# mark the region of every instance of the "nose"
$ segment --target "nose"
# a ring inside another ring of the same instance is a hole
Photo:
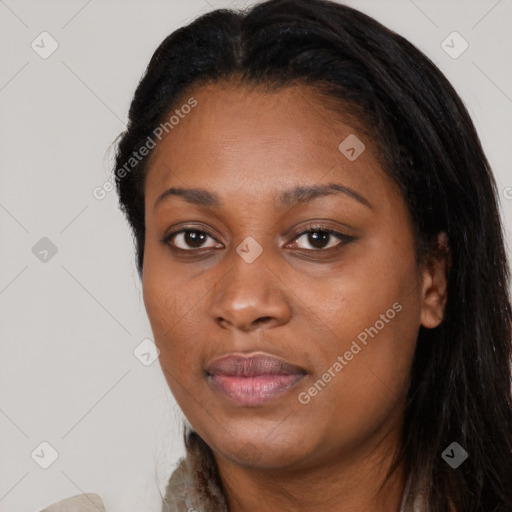
[[[232,261],[228,263],[230,268],[226,275],[217,283],[212,300],[212,316],[217,325],[226,329],[237,329],[248,333],[256,329],[277,327],[285,324],[290,320],[292,311],[289,298],[286,293],[287,288],[276,271],[271,269],[264,256],[264,251],[255,261],[248,263],[234,251],[230,258]]]

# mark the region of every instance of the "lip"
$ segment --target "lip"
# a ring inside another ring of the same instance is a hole
[[[215,360],[207,366],[206,371],[207,380],[214,390],[229,398],[236,403],[243,406],[254,406],[261,405],[283,394],[296,386],[301,379],[307,374],[306,370],[285,360],[267,353],[258,353],[250,356],[238,354],[232,354]]]

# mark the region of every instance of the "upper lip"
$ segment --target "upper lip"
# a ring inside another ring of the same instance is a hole
[[[209,364],[206,368],[206,372],[210,375],[219,375],[249,377],[261,375],[286,375],[307,374],[306,370],[283,359],[270,354],[262,353],[249,355],[233,354],[216,359]]]

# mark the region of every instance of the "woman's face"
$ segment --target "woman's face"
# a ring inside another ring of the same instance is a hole
[[[172,392],[191,425],[219,456],[237,464],[263,468],[300,468],[370,451],[401,420],[419,326],[434,327],[441,321],[443,303],[434,273],[416,266],[411,222],[405,202],[378,163],[374,144],[323,106],[321,100],[308,87],[292,87],[272,94],[212,84],[192,90],[190,96],[198,102],[193,108],[180,110],[179,120],[155,148],[148,170],[145,189],[146,234],[143,273],[144,300],[165,376]],[[235,359],[213,364],[227,356],[267,355],[281,360],[261,359],[252,364]]]

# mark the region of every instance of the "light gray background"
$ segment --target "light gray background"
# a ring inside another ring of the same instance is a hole
[[[132,353],[143,339],[152,337],[135,268],[132,241],[128,227],[118,209],[115,191],[101,201],[94,198],[91,191],[108,179],[113,153],[107,150],[124,126],[131,96],[154,50],[167,34],[200,14],[220,6],[243,6],[243,2],[209,0],[125,1],[90,0],[56,1],[0,0],[0,42],[3,50],[0,77],[0,126],[1,152],[0,224],[1,228],[0,304],[1,337],[0,378],[0,511],[36,512],[52,502],[83,492],[97,492],[103,499],[108,512],[158,512],[168,477],[182,453],[181,414],[168,389],[157,360],[150,366],[143,365]],[[468,106],[498,181],[506,225],[509,254],[512,202],[511,149],[512,115],[511,0],[393,1],[352,0],[347,3],[371,15],[413,42],[440,66]],[[31,47],[31,43],[42,31],[48,31],[60,46],[48,59],[42,59]],[[459,32],[470,46],[457,60],[450,57],[440,45],[453,30]],[[31,248],[44,236],[55,244],[59,252],[45,263],[36,258]],[[50,453],[39,445],[45,440],[58,451],[58,459],[47,469],[42,469],[30,455],[35,449],[41,462]]]

